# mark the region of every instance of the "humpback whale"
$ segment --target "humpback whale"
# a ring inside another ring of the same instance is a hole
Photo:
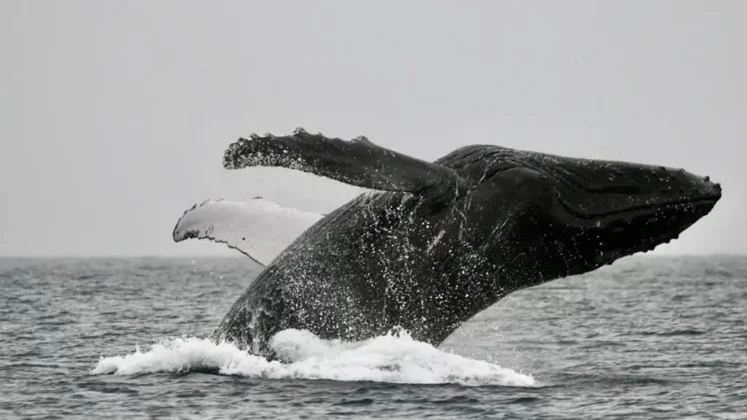
[[[349,141],[297,129],[290,136],[254,135],[229,144],[222,161],[227,170],[269,165],[306,172],[370,190],[325,216],[285,208],[259,198],[243,202],[207,201],[186,211],[173,230],[173,239],[204,238],[226,243],[266,266],[241,295],[214,332],[213,339],[231,341],[258,355],[272,356],[268,341],[275,333],[288,328],[308,330],[324,339],[360,340],[384,334],[395,328],[405,329],[416,339],[437,346],[464,322],[512,292],[563,277],[585,273],[623,257],[667,243],[709,212],[721,197],[721,185],[680,169],[630,163],[574,158],[488,145],[473,145],[460,148],[431,163],[381,147],[362,136]]]

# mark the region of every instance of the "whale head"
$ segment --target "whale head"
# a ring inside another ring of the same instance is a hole
[[[506,207],[505,201],[510,199],[513,224],[509,233],[493,239],[493,250],[499,253],[508,246],[522,246],[524,259],[519,270],[534,271],[544,280],[587,272],[625,256],[651,250],[678,237],[682,232],[711,211],[721,197],[721,186],[708,178],[680,169],[634,163],[575,158],[489,146],[462,149],[442,159],[442,164],[449,166],[472,181],[482,203],[494,203],[495,207]],[[494,220],[493,224],[502,224],[504,220]]]
[[[532,211],[527,212],[527,216],[542,224],[527,224],[523,226],[544,226],[531,233],[536,237],[543,237],[542,244],[547,244],[547,239],[552,239],[551,245],[547,247],[548,269],[555,260],[555,270],[566,270],[565,275],[582,273],[613,262],[621,257],[651,250],[678,237],[681,233],[710,212],[721,197],[722,187],[708,177],[696,175],[681,169],[623,162],[571,158],[542,154],[533,154],[515,160],[523,165],[522,176],[532,178],[529,183],[535,186],[534,193],[542,195]]]
[[[631,163],[581,159],[558,158],[550,165],[542,165],[541,169],[551,183],[554,197],[552,208],[547,209],[566,239],[562,242],[568,248],[575,249],[575,257],[592,266],[610,263],[621,257],[639,252],[652,250],[657,246],[677,238],[681,233],[710,212],[721,197],[721,186],[707,177],[696,175],[681,169]]]

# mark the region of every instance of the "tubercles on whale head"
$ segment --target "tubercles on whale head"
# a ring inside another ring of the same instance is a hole
[[[605,265],[623,256],[652,250],[657,246],[677,238],[679,234],[711,211],[721,197],[721,186],[704,177],[679,169],[619,162],[594,161],[578,159],[563,159],[550,169],[554,174],[556,199],[554,214],[557,221],[564,225],[579,252],[579,257],[587,259],[591,265]]]
[[[495,177],[505,179],[497,182],[530,182],[528,189],[534,194],[529,211],[522,211],[527,220],[517,224],[521,228],[516,234],[529,249],[541,249],[544,261],[555,259],[555,264],[548,263],[544,265],[542,277],[564,276],[582,273],[612,262],[624,256],[652,250],[657,246],[675,239],[686,229],[710,212],[722,196],[721,186],[707,177],[696,175],[680,169],[630,163],[571,158],[547,154],[501,149],[501,159],[496,161]]]

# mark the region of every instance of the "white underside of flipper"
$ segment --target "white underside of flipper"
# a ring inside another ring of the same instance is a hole
[[[190,238],[207,239],[225,244],[231,248],[236,249],[262,264],[267,265],[306,230],[324,216],[318,214],[282,207],[272,202],[259,198],[246,201],[208,200],[187,210],[177,223],[173,232],[173,238],[176,243]]]

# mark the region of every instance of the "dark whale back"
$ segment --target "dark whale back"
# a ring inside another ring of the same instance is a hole
[[[464,280],[492,270],[481,269],[484,262],[475,246],[475,236],[485,231],[477,220],[467,221],[461,209],[466,198],[460,198],[437,211],[422,211],[432,205],[428,200],[408,192],[369,192],[361,195],[329,214],[306,231],[266,268],[238,300],[216,331],[217,337],[255,344],[260,351],[274,333],[288,328],[307,329],[321,337],[354,340],[385,334],[394,326],[405,328],[417,339],[438,345],[468,316],[478,312],[509,290],[504,287],[484,287],[486,282]],[[504,149],[493,146],[472,146],[456,150],[435,162],[455,170],[473,186],[486,176],[484,162],[492,156],[498,156]],[[473,295],[466,306],[463,299],[448,299],[451,294]],[[491,228],[496,223],[492,218],[484,222]]]
[[[216,331],[218,337],[258,345],[260,350],[264,348],[267,339],[277,332],[287,328],[308,329],[320,337],[356,340],[383,334],[396,325],[408,329],[416,338],[425,339],[425,330],[420,334],[421,319],[426,316],[421,310],[413,311],[412,306],[426,308],[433,304],[430,283],[441,283],[439,277],[448,278],[453,268],[462,264],[455,248],[452,253],[442,251],[457,244],[443,233],[444,243],[437,243],[427,252],[433,238],[438,237],[443,221],[432,215],[428,224],[419,223],[422,219],[406,216],[415,213],[420,202],[408,193],[396,192],[375,192],[361,195],[328,215],[306,231],[263,271],[237,302]]]

